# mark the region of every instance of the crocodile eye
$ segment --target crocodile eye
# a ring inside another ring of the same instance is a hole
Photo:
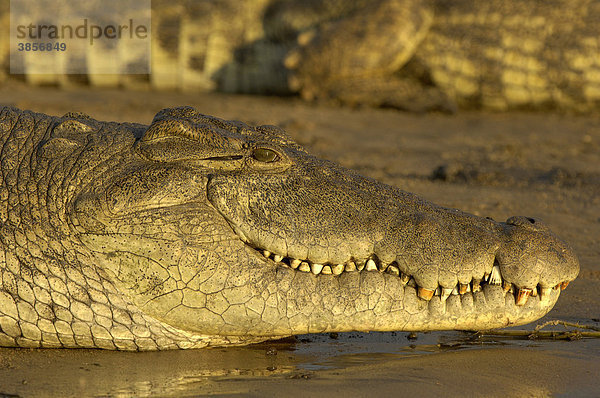
[[[274,151],[270,149],[264,148],[257,148],[253,150],[253,157],[257,160],[261,162],[270,163],[279,160],[279,158],[278,154]]]

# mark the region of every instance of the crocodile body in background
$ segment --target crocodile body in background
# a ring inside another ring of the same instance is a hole
[[[479,108],[500,110],[515,109],[559,109],[582,112],[597,110],[600,96],[600,0],[457,1],[437,0],[380,0],[374,1],[312,0],[306,1],[278,0],[160,1],[152,1],[152,74],[141,79],[133,75],[102,75],[93,73],[93,63],[134,52],[117,48],[111,51],[97,46],[89,48],[87,81],[94,86],[150,86],[160,89],[216,90],[228,92],[263,94],[284,94],[299,93],[305,98],[332,99],[343,103],[393,107],[416,111],[436,109]],[[47,75],[48,65],[40,65],[45,70],[36,70],[33,63],[24,62],[29,66],[24,77],[32,83],[70,85],[77,76],[63,74]],[[0,42],[0,63],[8,64],[8,34]],[[7,9],[3,16],[7,23]]]
[[[0,109],[1,178],[0,193],[0,346],[88,348],[146,350],[246,344],[295,334],[338,331],[488,329],[531,322],[550,311],[563,288],[578,275],[579,265],[573,251],[539,220],[516,216],[502,223],[431,204],[413,195],[312,156],[275,126],[253,126],[206,116],[188,107],[162,110],[149,125],[100,122],[78,113],[57,117],[6,107]]]

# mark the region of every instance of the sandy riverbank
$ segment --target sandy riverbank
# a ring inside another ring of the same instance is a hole
[[[149,123],[158,109],[180,105],[192,105],[205,114],[252,123],[280,125],[311,152],[444,205],[503,220],[514,214],[540,217],[573,246],[581,262],[581,274],[561,296],[556,307],[545,319],[557,318],[600,325],[600,183],[600,121],[597,117],[519,113],[513,114],[470,113],[414,115],[385,110],[320,107],[282,98],[78,89],[70,91],[28,87],[13,82],[0,88],[0,103],[60,116],[67,111],[82,111],[97,119]],[[341,335],[338,340],[324,336],[245,348],[140,354],[91,351],[33,351],[0,349],[0,395],[39,396],[147,396],[212,394],[263,396],[361,396],[410,394],[454,396],[597,396],[600,373],[600,340],[565,342],[536,342],[503,340],[474,344],[458,333],[423,334],[411,342],[402,334]],[[443,340],[453,344],[437,346]]]

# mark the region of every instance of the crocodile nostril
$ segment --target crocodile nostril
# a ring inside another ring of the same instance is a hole
[[[531,224],[535,224],[535,219],[531,218],[527,218],[527,219]]]

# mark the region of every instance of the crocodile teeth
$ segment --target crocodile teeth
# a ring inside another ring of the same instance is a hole
[[[540,295],[542,300],[548,297],[550,294],[552,290],[552,288],[541,288],[540,291]]]
[[[283,260],[283,256],[279,255],[275,255],[274,257],[274,261],[277,262],[281,262]]]
[[[459,293],[458,286],[456,286],[452,289],[451,294],[454,295],[459,295]]]
[[[290,264],[293,269],[297,269],[300,265],[301,264],[301,260],[295,259],[293,260],[292,260]]]
[[[473,279],[472,284],[472,292],[477,292],[481,291],[481,287],[480,282],[481,284],[480,280],[477,280]]]
[[[532,289],[522,288],[524,289],[518,289],[518,292],[516,298],[516,305],[519,306],[525,305],[531,293]]]
[[[344,272],[345,268],[344,264],[336,264],[338,265],[331,266],[332,273],[335,275],[339,275]]]
[[[468,284],[464,284],[460,283],[459,286],[459,294],[462,295],[466,293],[467,292]]]
[[[441,297],[442,301],[446,301],[448,297],[452,294],[453,290],[452,288],[442,288],[442,292]]]
[[[427,289],[422,287],[419,287],[418,290],[418,296],[422,299],[428,301],[432,298],[434,294],[434,290]]]
[[[400,279],[401,277],[401,281],[405,286],[410,280],[410,276],[406,274],[402,273],[401,272]]]
[[[369,259],[366,264],[366,271],[377,271],[378,269],[373,259]]]
[[[505,294],[510,291],[512,290],[512,284],[510,282],[506,281],[504,281],[503,284],[503,289]]]
[[[322,264],[313,263],[311,266],[311,270],[313,274],[317,275],[320,274],[324,267]]]
[[[569,281],[564,281],[566,282],[562,282],[560,288],[562,289],[560,290],[565,290],[569,284]]]
[[[434,292],[435,297],[436,296],[439,296],[441,293],[441,288],[438,286]]]
[[[537,287],[535,288],[533,288],[531,293],[531,297],[537,297],[538,293],[538,291]]]
[[[390,265],[386,270],[386,272],[393,275],[398,276],[400,275],[400,271],[399,270],[396,266]]]
[[[355,272],[357,269],[356,264],[352,261],[350,261],[346,263],[345,268],[344,270],[347,272]]]
[[[263,254],[266,258],[269,258],[271,256],[271,252],[267,251],[269,250],[265,250],[264,249]]]
[[[331,275],[332,274],[332,270],[330,266],[326,265],[322,268],[321,274]]]
[[[246,243],[249,243],[249,241],[245,234],[240,230],[236,228],[237,229],[234,229],[235,232],[242,241]]]
[[[310,265],[306,262],[302,261],[298,268],[298,270],[299,270],[303,272],[307,272],[307,273],[311,271],[311,269]]]
[[[494,266],[490,275],[488,283],[494,285],[499,285],[502,283],[502,279],[499,266]]]

